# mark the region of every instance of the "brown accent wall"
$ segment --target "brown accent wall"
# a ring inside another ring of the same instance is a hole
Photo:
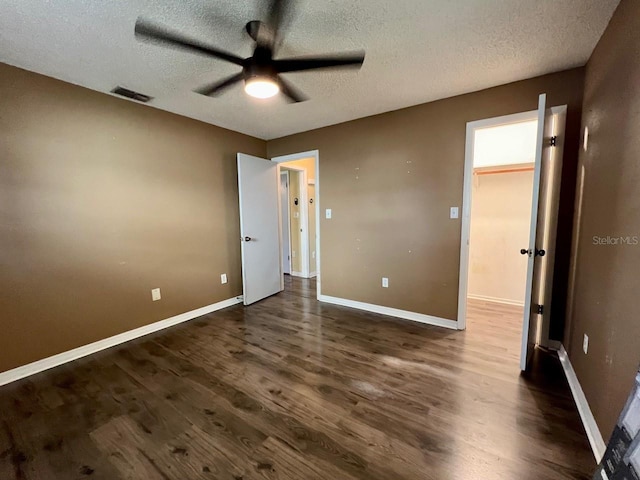
[[[5,370],[241,294],[236,155],[238,151],[265,157],[266,142],[1,64],[0,68],[0,372]],[[160,286],[163,300],[152,303],[150,289]],[[220,273],[229,275],[229,284],[220,284]]]
[[[580,172],[585,171],[577,196],[577,211],[581,212],[574,242],[575,264],[575,289],[570,307],[571,321],[566,330],[565,343],[573,366],[603,435],[608,438],[630,390],[635,372],[640,362],[640,323],[638,302],[640,262],[640,245],[611,244],[615,238],[640,236],[640,3],[636,0],[622,0],[610,23],[587,65],[583,114],[583,124],[589,128],[589,148],[580,154]],[[582,352],[582,340],[585,333],[589,336],[589,348],[587,356]]]
[[[567,134],[563,172],[563,199],[561,203],[558,254],[557,284],[560,289],[566,285],[571,236],[584,74],[584,69],[574,69],[490,89],[295,135],[267,142],[270,157],[318,149],[320,153],[321,251],[322,294],[330,295],[452,319],[457,317],[461,220],[449,220],[449,206],[461,206],[462,196],[466,122],[536,109],[539,94],[547,92],[549,105],[568,105]],[[560,338],[563,330],[565,294],[554,294],[560,304],[552,326],[552,336]],[[389,277],[390,287],[383,290],[380,282],[383,276]],[[332,220],[324,219],[325,208],[332,208]]]

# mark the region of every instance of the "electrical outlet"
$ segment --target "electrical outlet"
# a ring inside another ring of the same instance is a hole
[[[152,301],[157,301],[161,299],[161,293],[160,288],[151,289]]]
[[[384,288],[388,288],[389,286],[389,279],[387,277],[383,277],[382,280],[382,287]]]
[[[586,354],[588,353],[589,339],[588,335],[586,334],[584,334],[583,343],[583,348],[584,354]]]
[[[221,284],[226,284],[228,283],[227,274],[221,274]]]
[[[459,218],[459,208],[457,207],[450,207],[450,219],[455,219]]]
[[[332,210],[330,209],[326,209],[325,216],[326,214],[326,219],[331,219],[332,217]]]

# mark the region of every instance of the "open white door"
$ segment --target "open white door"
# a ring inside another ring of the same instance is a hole
[[[279,213],[279,188],[278,165],[267,160],[239,153],[237,154],[242,265],[243,289],[244,304],[249,305],[281,291],[282,285]]]
[[[535,345],[539,340],[539,331],[541,327],[540,295],[545,290],[544,281],[547,276],[543,270],[543,259],[546,253],[545,248],[549,248],[543,243],[552,236],[555,243],[555,235],[549,235],[549,230],[557,225],[550,223],[549,202],[554,200],[549,190],[551,181],[550,174],[555,144],[551,139],[556,136],[554,130],[553,111],[546,108],[546,94],[542,94],[539,98],[537,143],[535,161],[531,221],[530,232],[528,248],[520,250],[522,254],[528,256],[521,354],[521,369],[524,371],[528,369]],[[542,197],[540,186],[543,171],[545,186]]]

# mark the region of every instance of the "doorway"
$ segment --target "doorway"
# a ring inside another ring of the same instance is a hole
[[[291,214],[289,201],[290,195],[289,185],[290,181],[290,175],[288,170],[285,169],[280,171],[280,199],[281,215],[282,261],[282,270],[284,275],[291,275],[291,223],[290,218]]]
[[[501,330],[509,333],[510,342],[503,342],[507,354],[517,360],[520,346],[519,339],[523,321],[527,267],[526,259],[517,253],[528,242],[529,234],[537,133],[537,114],[533,112],[533,119],[475,130],[471,200],[467,304],[467,327],[476,330]]]
[[[320,261],[319,256],[319,211],[318,190],[319,156],[317,151],[313,151],[273,158],[272,161],[277,162],[280,175],[280,183],[282,254],[282,272],[285,277],[296,277],[307,280],[302,282],[309,290],[313,290],[316,298],[319,296]],[[284,284],[285,289],[293,283],[286,280]]]
[[[526,370],[534,345],[549,346],[550,305],[562,159],[566,106],[546,109],[546,95],[540,95],[538,110],[467,123],[467,134],[458,310],[458,329],[481,329],[488,339],[504,334],[514,340],[519,335],[506,335],[508,331],[521,334],[521,341],[499,346],[520,360],[521,369]]]

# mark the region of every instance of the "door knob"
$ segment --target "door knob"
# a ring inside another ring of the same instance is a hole
[[[244,239],[245,242],[249,242],[252,241],[252,238],[248,236],[245,236]]]
[[[544,257],[546,255],[546,251],[543,249],[539,249],[541,250],[536,249],[535,251],[535,255],[537,256]]]
[[[531,253],[532,253],[530,249],[521,249],[520,251],[521,255],[529,255],[530,257]]]

